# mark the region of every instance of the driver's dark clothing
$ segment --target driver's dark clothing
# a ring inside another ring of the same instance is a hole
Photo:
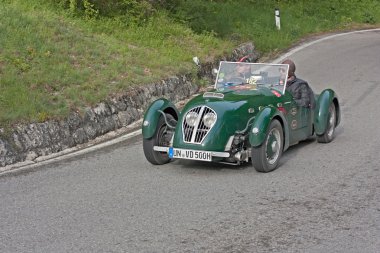
[[[290,92],[292,95],[296,103],[300,106],[301,106],[314,109],[315,105],[315,101],[314,94],[312,90],[309,86],[307,82],[294,76],[293,80],[287,82],[286,90]]]

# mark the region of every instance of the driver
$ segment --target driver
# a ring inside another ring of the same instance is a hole
[[[315,101],[314,94],[312,90],[309,86],[307,82],[303,80],[296,77],[295,72],[296,68],[295,64],[292,60],[288,59],[287,59],[282,62],[282,64],[286,64],[289,65],[288,72],[288,78],[286,84],[286,90],[290,92],[292,95],[296,103],[300,106],[313,109],[315,106]]]
[[[248,80],[251,76],[251,68],[249,64],[244,64],[249,62],[249,60],[248,56],[245,56],[238,60],[238,62],[239,62],[236,67],[236,73],[237,73],[239,78],[241,78],[245,80]]]
[[[248,64],[250,61],[249,55],[243,57],[233,65],[234,67],[233,71],[226,76],[227,83],[241,84],[242,85],[249,84],[251,89],[256,87],[257,78],[254,77],[252,73],[251,66],[252,65]]]

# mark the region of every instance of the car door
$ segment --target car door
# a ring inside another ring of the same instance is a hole
[[[312,126],[311,122],[312,118],[312,110],[309,108],[304,107],[297,105],[296,101],[291,101],[288,111],[288,122],[290,133],[290,145],[298,143],[299,141],[307,139],[310,135],[310,130]]]

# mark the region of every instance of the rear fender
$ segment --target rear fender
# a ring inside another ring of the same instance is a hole
[[[318,135],[322,135],[325,133],[327,125],[329,107],[331,103],[334,103],[336,108],[337,116],[336,127],[340,122],[340,108],[339,104],[338,99],[334,91],[330,89],[326,89],[322,91],[322,92],[318,97],[315,109],[314,118],[314,125],[315,133]]]
[[[177,121],[179,113],[179,112],[173,103],[167,100],[167,99],[162,98],[155,101],[150,105],[145,114],[144,117],[142,128],[142,134],[144,139],[148,139],[152,137],[155,133],[159,119],[162,114],[158,111],[163,111],[163,112],[171,114]]]
[[[275,119],[279,120],[282,125],[283,129],[284,139],[284,151],[289,147],[289,130],[287,122],[285,118],[281,112],[277,108],[273,107],[266,107],[260,111],[257,116],[251,128],[249,136],[249,141],[251,146],[255,147],[260,146],[263,142],[265,138],[268,131],[269,126],[272,120]]]

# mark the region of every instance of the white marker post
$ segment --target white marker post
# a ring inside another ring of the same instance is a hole
[[[275,11],[275,21],[277,29],[278,30],[280,30],[281,26],[280,25],[280,13],[279,9],[276,8]]]

